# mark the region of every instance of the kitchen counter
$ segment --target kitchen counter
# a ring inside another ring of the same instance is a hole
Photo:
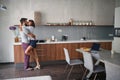
[[[62,41],[50,42],[38,43],[36,44],[54,44],[67,43],[82,43],[95,42],[112,42],[114,40],[77,40],[75,41]],[[18,43],[14,43],[14,45],[21,45],[21,42],[16,42]]]
[[[37,43],[37,45],[36,49],[39,56],[41,62],[44,61],[42,62],[46,61],[50,61],[63,60],[65,59],[64,55],[63,48],[67,48],[68,49],[70,53],[71,59],[82,58],[82,55],[81,55],[77,52],[74,50],[84,46],[85,47],[91,47],[94,42],[100,43],[101,44],[101,48],[109,50],[111,50],[112,40],[80,40],[78,41],[63,41],[51,42]],[[14,43],[14,55],[15,63],[23,63],[24,61],[24,52],[22,46],[21,48],[21,44],[20,42],[18,43]],[[35,60],[30,60],[33,61]]]

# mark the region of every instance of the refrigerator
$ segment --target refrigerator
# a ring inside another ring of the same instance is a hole
[[[115,53],[120,53],[120,7],[116,7],[115,9],[115,13],[114,24],[114,39],[112,43],[112,51],[117,52]]]

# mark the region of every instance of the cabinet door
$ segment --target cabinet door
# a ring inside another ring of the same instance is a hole
[[[112,48],[112,43],[111,42],[107,42],[106,44],[106,48],[107,50],[111,50]]]
[[[47,61],[52,61],[56,59],[56,49],[55,44],[47,44],[46,47],[46,53]]]
[[[90,48],[91,48],[92,44],[93,43],[79,43],[79,48],[85,47]]]
[[[56,60],[65,60],[65,56],[63,48],[67,48],[71,59],[81,58],[81,54],[76,51],[77,48],[78,50],[78,43],[66,43],[62,44],[56,44]]]
[[[75,50],[79,48],[79,44],[77,43],[71,43],[69,51],[70,51],[70,58],[72,59],[81,58],[82,57],[80,53]]]
[[[22,45],[15,45],[14,48],[14,62],[17,63],[23,63],[24,61],[24,52],[22,47],[20,46]]]
[[[101,42],[100,45],[101,43],[101,48],[109,50],[111,50],[112,43],[110,42]]]
[[[101,48],[106,49],[106,43],[104,42],[99,43],[101,44],[101,46],[100,44]]]
[[[46,54],[46,50],[45,45],[41,44],[38,44],[36,48],[36,51],[39,58],[39,61],[43,61],[46,60],[46,56],[45,58]]]
[[[107,44],[106,45],[108,50],[111,50],[112,48],[112,42],[107,42]]]
[[[63,48],[65,48],[69,45],[65,44],[56,44],[56,60],[65,60],[65,56],[64,53]]]
[[[56,56],[55,58],[56,54],[55,44],[38,44],[37,47],[37,53],[39,57],[39,60],[42,61],[48,61],[55,60]]]
[[[69,43],[65,43],[63,44],[56,44],[56,60],[65,60],[65,56],[63,48],[67,48],[69,53],[70,53],[70,58],[72,55],[71,44]]]

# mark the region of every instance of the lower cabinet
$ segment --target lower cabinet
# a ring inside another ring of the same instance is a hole
[[[23,63],[24,61],[24,53],[21,45],[14,45],[14,63]]]
[[[36,49],[37,51],[38,56],[40,61],[44,61],[55,60],[56,58],[56,49],[55,44],[38,44]]]
[[[61,43],[57,44],[59,43],[55,44],[37,44],[36,51],[37,49],[37,52],[40,62],[45,61],[50,61],[61,60],[65,60],[65,56],[64,53],[63,48],[67,48],[69,52],[70,56],[71,59],[78,58],[82,58],[82,54],[81,54],[75,50],[82,47],[86,47],[90,48],[92,46],[92,42],[87,42],[89,43]],[[21,45],[14,45],[14,62],[17,63],[23,63],[24,61],[24,53],[22,48]],[[113,43],[109,42],[100,42],[101,46],[101,48],[109,50],[111,50],[111,44]],[[31,58],[30,61],[32,62],[35,60]]]

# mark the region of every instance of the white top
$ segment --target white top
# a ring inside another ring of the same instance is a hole
[[[26,27],[26,28],[29,34],[30,33],[34,34],[34,27],[33,26],[30,26]],[[36,39],[29,36],[28,39],[30,40],[34,40]]]
[[[28,36],[27,35],[28,31],[27,31],[25,26],[23,26],[22,29],[24,31],[20,31],[21,41],[23,43],[29,43]]]

